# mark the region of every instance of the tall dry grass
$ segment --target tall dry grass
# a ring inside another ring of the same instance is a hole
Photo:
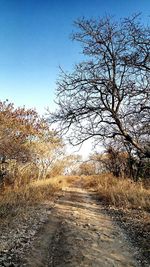
[[[10,187],[9,186],[5,188],[5,190],[1,192],[0,197],[0,218],[5,218],[9,216],[15,216],[19,210],[28,206],[42,203],[48,200],[52,200],[56,197],[55,196],[59,194],[63,187],[69,185],[69,184],[72,180],[68,178],[62,176],[58,176],[53,178],[36,181],[30,183],[20,187],[16,186],[14,188]]]
[[[100,200],[107,204],[112,205],[118,207],[141,209],[146,210],[150,210],[150,188],[143,186],[145,185],[141,182],[137,183],[129,179],[125,179],[113,177],[111,174],[101,174],[103,175],[86,177],[84,179],[84,186],[87,188],[94,188],[97,192]]]

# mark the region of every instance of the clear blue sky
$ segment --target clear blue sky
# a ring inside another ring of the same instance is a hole
[[[142,12],[144,19],[147,21],[150,9],[150,0],[63,0],[0,0],[0,100],[9,99],[9,101],[14,102],[16,106],[36,107],[41,114],[44,110],[44,107],[49,106],[51,110],[55,108],[53,103],[54,97],[55,83],[59,73],[58,66],[60,65],[66,70],[70,70],[74,63],[80,62],[81,57],[79,44],[71,41],[69,37],[73,29],[73,21],[79,17],[83,16],[88,17],[95,17],[102,16],[106,14],[111,14],[117,17],[124,17],[136,12]]]

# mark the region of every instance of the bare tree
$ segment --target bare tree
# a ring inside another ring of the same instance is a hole
[[[83,52],[86,60],[76,65],[72,73],[66,73],[62,71],[57,84],[57,99],[58,109],[55,113],[51,114],[51,121],[60,123],[60,129],[66,131],[70,130],[70,141],[74,144],[80,144],[84,141],[92,137],[100,141],[118,136],[122,138],[127,142],[137,151],[146,157],[150,158],[150,139],[149,141],[150,128],[149,124],[150,120],[150,104],[149,106],[150,97],[149,82],[150,78],[149,74],[150,70],[150,27],[140,24],[139,16],[135,16],[115,22],[112,18],[108,17],[98,20],[92,20],[80,19],[75,22],[75,26],[78,28],[78,32],[73,34],[73,39],[80,42],[83,47]]]

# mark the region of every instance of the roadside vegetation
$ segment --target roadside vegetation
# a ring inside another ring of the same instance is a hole
[[[0,115],[1,124],[0,127],[0,176],[0,214],[2,218],[16,214],[19,209],[28,205],[38,204],[53,198],[66,186],[78,179],[82,179],[85,187],[93,189],[97,191],[99,198],[103,203],[119,207],[140,209],[150,211],[150,197],[149,182],[150,164],[149,159],[143,159],[140,165],[137,156],[121,150],[112,143],[106,146],[103,153],[94,153],[90,155],[88,161],[82,162],[81,156],[66,156],[65,149],[62,138],[59,137],[56,132],[50,130],[47,120],[41,118],[35,110],[28,110],[24,108],[15,108],[14,105],[7,101],[0,103],[1,110]],[[69,170],[69,176],[64,175]]]
[[[71,177],[57,176],[56,177],[34,181],[24,186],[19,187],[21,188],[16,187],[12,189],[11,187],[6,187],[5,191],[1,191],[0,200],[0,216],[1,220],[6,219],[12,218],[16,216],[21,212],[19,211],[25,210],[30,206],[43,205],[47,201],[51,201],[53,202],[61,193],[62,188],[69,185],[75,177]]]
[[[71,164],[73,157],[65,155],[65,148],[62,139],[57,135],[55,131],[50,130],[49,125],[45,118],[41,118],[35,110],[23,108],[17,108],[11,103],[5,101],[0,103],[0,218],[13,217],[21,209],[29,205],[38,204],[42,203],[43,201],[52,199],[62,189],[63,179],[59,176],[64,173],[66,168]]]
[[[84,177],[84,186],[88,189],[94,189],[97,193],[100,201],[104,204],[110,205],[115,207],[119,207],[133,209],[138,209],[143,210],[150,211],[150,189],[146,188],[142,182],[135,182],[130,179],[123,179],[114,177],[112,174],[106,173],[107,174],[96,175]]]

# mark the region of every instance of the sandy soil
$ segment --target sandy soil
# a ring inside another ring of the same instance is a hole
[[[62,196],[56,201],[54,208],[51,209],[48,220],[40,230],[36,236],[32,244],[32,248],[26,253],[21,266],[32,267],[76,267],[81,266],[88,267],[86,266],[101,267],[133,267],[144,266],[135,260],[135,256],[137,252],[131,245],[124,233],[118,225],[114,223],[110,216],[109,216],[104,212],[104,208],[98,203],[97,198],[94,192],[88,192],[81,188],[81,183],[77,183],[73,186],[68,188],[64,188]]]

